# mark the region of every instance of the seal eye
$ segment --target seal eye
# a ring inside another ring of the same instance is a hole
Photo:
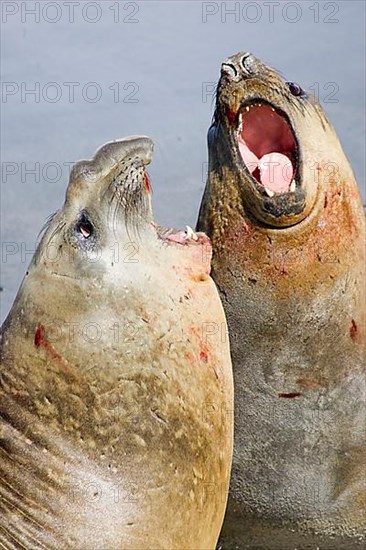
[[[292,82],[288,82],[285,84],[287,84],[289,88],[292,95],[297,96],[304,96],[306,95],[304,91],[297,83]]]
[[[90,225],[80,224],[79,227],[79,229],[84,238],[88,238],[91,234],[91,227]]]
[[[82,213],[82,214],[78,222],[76,227],[77,231],[81,234],[83,238],[87,239],[93,234],[94,228],[85,213]]]

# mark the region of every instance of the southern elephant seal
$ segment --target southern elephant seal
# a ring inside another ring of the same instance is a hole
[[[50,549],[215,549],[224,514],[231,467],[233,412],[231,362],[223,310],[214,284],[209,276],[211,248],[208,238],[200,233],[166,231],[153,223],[149,180],[144,168],[152,159],[152,141],[145,137],[133,137],[103,145],[91,161],[80,161],[72,170],[64,207],[51,218],[1,332],[0,409],[0,546],[5,548]]]
[[[249,53],[239,53],[223,62],[217,92],[214,119],[208,134],[209,158],[208,178],[196,227],[210,236],[213,247],[212,275],[219,289],[228,321],[234,374],[235,398],[235,426],[233,467],[228,509],[221,538],[224,550],[235,548],[292,550],[306,548],[326,550],[350,550],[365,545],[366,507],[365,478],[366,430],[365,351],[366,333],[365,216],[354,176],[333,128],[316,100],[306,95],[298,84],[283,81],[279,74]]]

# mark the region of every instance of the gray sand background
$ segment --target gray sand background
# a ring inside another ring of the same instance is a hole
[[[2,86],[1,109],[1,235],[2,247],[1,270],[1,321],[6,317],[31,257],[38,233],[49,214],[61,207],[67,184],[70,164],[78,159],[90,157],[98,147],[107,141],[132,134],[148,134],[155,141],[155,158],[149,170],[154,191],[153,202],[156,221],[166,225],[194,225],[204,186],[206,166],[206,132],[213,114],[212,91],[219,74],[221,60],[238,51],[250,51],[282,72],[287,79],[300,83],[303,88],[317,93],[336,129],[354,169],[365,202],[365,1],[313,2],[201,2],[195,1],[165,2],[74,2],[73,13],[70,4],[59,2],[2,2],[1,65]]]

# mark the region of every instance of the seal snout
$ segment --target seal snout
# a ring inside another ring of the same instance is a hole
[[[228,58],[222,63],[221,68],[221,76],[228,79],[236,82],[243,78],[249,77],[253,75],[256,71],[258,61],[252,53],[248,52],[240,52]]]
[[[120,166],[125,161],[137,160],[143,166],[147,166],[152,161],[153,155],[153,142],[148,136],[131,136],[123,139],[111,141],[99,148],[91,160],[82,160],[77,162],[73,167],[70,176],[70,183],[81,179],[89,182],[93,182],[106,175]]]
[[[148,165],[152,161],[153,153],[153,142],[148,136],[131,136],[122,139],[109,142],[100,148],[97,152],[94,158],[96,164],[102,170],[107,167],[109,168],[113,165],[119,164],[127,158],[130,157],[138,157],[144,166]]]
[[[121,225],[122,231],[149,223],[152,219],[151,194],[151,186],[146,167],[152,161],[153,153],[153,141],[147,136],[132,136],[127,138],[108,142],[100,148],[90,160],[82,160],[76,163],[71,171],[69,184],[67,189],[65,203],[70,223],[71,238],[76,248],[87,252],[96,247],[101,240],[101,235],[107,236],[106,229],[113,227],[114,235],[117,230],[117,226]]]

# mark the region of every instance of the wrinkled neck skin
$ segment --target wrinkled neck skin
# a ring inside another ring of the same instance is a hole
[[[118,235],[117,243],[121,244],[120,259],[111,267],[111,254],[117,254],[114,241],[107,242],[95,264],[80,278],[71,277],[69,260],[62,258],[56,267],[40,254],[30,268],[2,332],[2,362],[0,431],[2,438],[0,461],[3,482],[0,526],[6,529],[4,543],[14,540],[28,548],[91,548],[96,540],[101,548],[181,548],[187,538],[192,549],[197,541],[206,548],[214,549],[222,522],[230,477],[232,435],[229,345],[211,337],[212,343],[202,343],[208,363],[197,364],[195,359],[203,327],[213,323],[227,327],[214,285],[208,274],[210,261],[206,243],[187,246],[162,242],[152,227],[145,227],[136,235]],[[224,421],[215,424],[211,409],[202,423],[206,403],[214,402]],[[210,486],[220,487],[216,495],[210,494]],[[180,518],[176,506],[185,510]],[[44,291],[50,287],[53,291],[45,297]],[[206,472],[206,460],[211,466]]]
[[[282,97],[282,106],[291,121],[300,147],[300,162],[296,196],[277,195],[272,202],[253,181],[241,160],[231,130],[233,116],[227,117],[228,110],[235,113],[249,83],[227,84],[222,76],[218,89],[218,100],[214,123],[209,132],[209,175],[196,227],[210,236],[213,247],[212,275],[218,287],[227,317],[234,373],[235,401],[235,433],[233,470],[228,509],[222,533],[222,544],[229,549],[246,542],[248,548],[289,549],[301,543],[324,543],[327,549],[339,548],[350,549],[363,544],[366,526],[364,475],[365,433],[365,344],[366,298],[365,217],[354,176],[333,129],[318,106],[307,101],[296,109]],[[264,75],[258,96],[276,104],[273,97],[268,98],[267,78],[274,80],[276,73],[269,70]]]

